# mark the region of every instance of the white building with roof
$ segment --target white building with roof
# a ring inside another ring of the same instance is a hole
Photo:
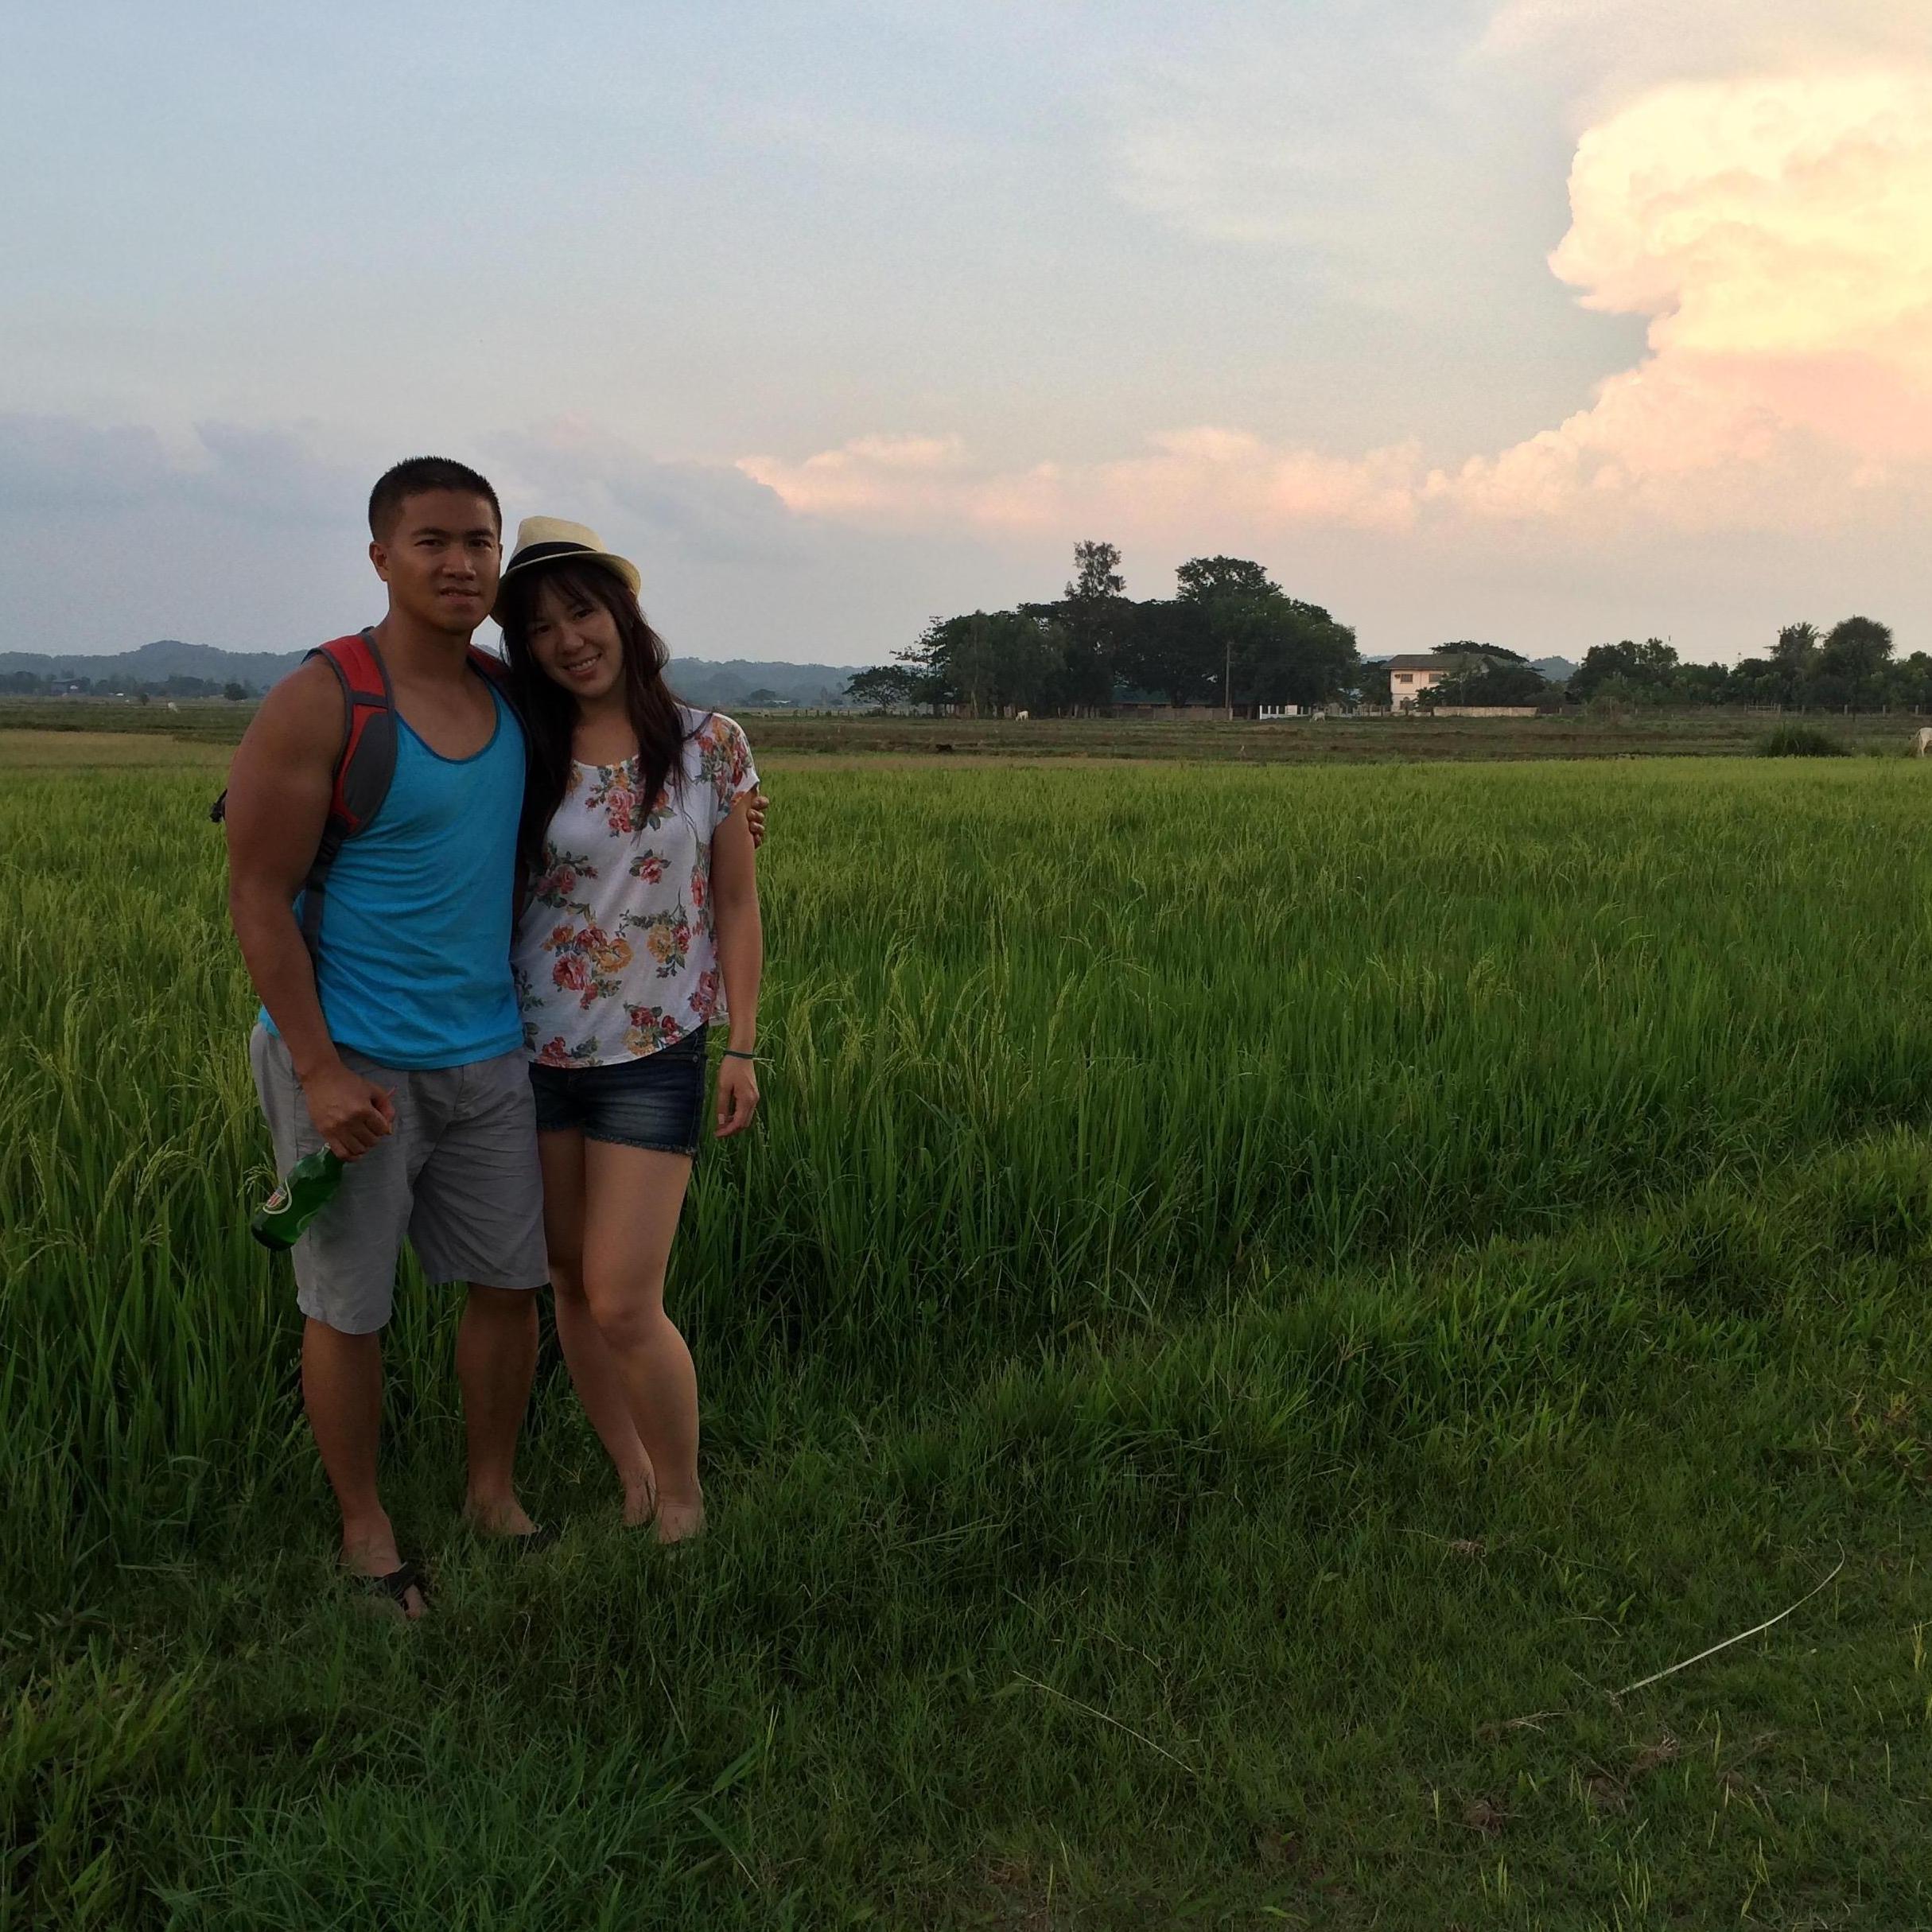
[[[1413,708],[1417,699],[1434,686],[1450,678],[1495,661],[1481,653],[1471,652],[1402,654],[1391,658],[1389,661],[1391,707],[1397,711]]]

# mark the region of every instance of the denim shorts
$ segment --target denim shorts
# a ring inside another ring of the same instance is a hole
[[[693,1156],[698,1153],[707,1067],[706,1031],[702,1026],[673,1044],[634,1059],[592,1067],[562,1067],[533,1063],[530,1066],[538,1132],[575,1131],[592,1140]]]

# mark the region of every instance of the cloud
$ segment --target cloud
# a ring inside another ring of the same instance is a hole
[[[959,437],[897,435],[861,437],[794,464],[768,454],[741,458],[736,466],[743,475],[769,490],[789,509],[805,515],[885,523],[920,523],[936,514],[969,515],[964,445]]]
[[[903,487],[943,472],[951,451],[919,438],[861,439],[849,460],[801,465],[800,501],[839,515],[798,515],[752,461],[744,465],[660,458],[601,421],[570,416],[483,441],[508,518],[540,512],[586,523],[641,569],[646,608],[677,655],[862,663],[915,636],[936,601],[985,601],[1007,568],[973,532],[948,528],[936,535],[888,515],[853,517],[861,477],[896,478]]]
[[[0,582],[6,585],[7,647],[116,650],[168,634],[243,650],[287,649],[340,630],[367,608],[374,585],[363,552],[363,508],[375,467],[348,468],[299,430],[209,422],[172,437],[142,424],[101,424],[64,415],[0,414]]]
[[[1932,18],[1893,0],[1705,0],[1689,9],[1673,0],[1503,0],[1492,13],[1476,47],[1478,56],[1552,67],[1584,87],[1584,98],[1598,108],[1673,80],[1734,77],[1747,72],[1799,72],[1828,65],[1870,63],[1882,57],[1932,58]]]
[[[485,443],[509,519],[538,512],[589,523],[610,542],[629,543],[640,559],[667,553],[707,565],[768,566],[796,560],[799,542],[778,498],[738,466],[655,458],[602,426],[578,417],[565,417],[527,430],[488,437]]]
[[[380,615],[382,594],[366,558],[363,507],[371,481],[398,453],[374,444],[346,457],[325,452],[303,428],[211,422],[173,437],[146,425],[49,415],[0,414],[0,578],[8,620],[0,647],[119,650],[164,634],[244,650],[291,649]],[[874,636],[915,636],[932,587],[898,581],[879,567],[876,541],[857,532],[807,531],[769,491],[729,465],[659,460],[600,427],[569,419],[473,439],[511,519],[538,511],[589,522],[645,571],[651,614],[678,649],[701,655],[864,660]],[[959,575],[960,559],[927,542],[928,564],[940,581]]]
[[[147,425],[98,425],[71,416],[0,413],[0,509],[8,518],[37,520],[87,512],[127,512],[146,507],[286,522],[357,519],[360,504],[349,473],[317,453],[299,433],[213,421],[200,423],[188,435],[170,441]]]
[[[1932,73],[1869,72],[1675,85],[1652,91],[1582,137],[1570,176],[1572,226],[1550,264],[1592,309],[1650,317],[1647,356],[1637,367],[1607,379],[1591,408],[1511,449],[1431,479],[1431,496],[1480,514],[1549,518],[1633,509],[1685,527],[1737,526],[1800,529],[1885,510],[1932,485]]]
[[[1339,456],[1226,427],[1183,428],[1154,437],[1145,450],[1108,463],[977,465],[958,435],[866,436],[794,463],[763,455],[739,465],[799,515],[888,528],[956,522],[990,531],[1249,531],[1325,527],[1400,533],[1412,527],[1534,522],[1586,540],[1615,522],[1674,530],[1807,530],[1854,519],[1898,520],[1932,497],[1932,69],[1879,69],[1673,84],[1651,90],[1583,134],[1570,172],[1571,226],[1549,265],[1589,309],[1648,318],[1646,354],[1566,420],[1508,449],[1429,470],[1413,442]]]
[[[1156,434],[1142,453],[1110,462],[1070,465],[1044,462],[1018,470],[976,464],[959,437],[864,437],[792,464],[770,457],[746,458],[741,466],[798,515],[890,528],[960,524],[982,532],[1040,535],[1090,527],[1133,535],[1197,524],[1203,530],[1259,530],[1286,522],[1398,531],[1413,522],[1420,457],[1412,445],[1354,459],[1330,457],[1312,449],[1276,447],[1244,431],[1203,426]]]

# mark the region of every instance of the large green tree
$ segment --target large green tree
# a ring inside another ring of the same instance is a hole
[[[1818,674],[1841,677],[1861,687],[1876,679],[1892,657],[1894,637],[1889,627],[1876,620],[1856,615],[1836,624],[1821,643],[1817,658]]]
[[[1096,540],[1081,540],[1075,546],[1075,577],[1066,585],[1064,597],[1070,602],[1104,601],[1122,597],[1126,585],[1121,571],[1121,555],[1117,546]]]
[[[1642,703],[1661,703],[1667,700],[1679,661],[1674,647],[1654,636],[1640,643],[1630,639],[1592,647],[1569,682],[1568,694],[1578,702],[1599,697]]]
[[[1355,632],[1320,607],[1280,594],[1240,601],[1221,608],[1233,702],[1312,706],[1328,702],[1355,686],[1361,667]]]
[[[1361,666],[1354,633],[1322,608],[1290,597],[1270,578],[1265,566],[1252,559],[1219,554],[1189,559],[1176,570],[1177,604],[1203,611],[1208,621],[1202,669],[1213,693],[1223,703],[1316,705],[1355,688]]]
[[[1250,560],[1226,555],[1192,558],[1182,564],[1176,571],[1177,597],[1184,601],[1211,603],[1224,597],[1242,599],[1281,596],[1281,590],[1269,577],[1265,566]]]
[[[1541,703],[1551,694],[1549,681],[1533,667],[1519,659],[1514,662],[1475,659],[1429,689],[1420,701],[1425,709],[1444,705],[1462,706],[1520,706]]]
[[[904,663],[871,667],[854,674],[846,680],[845,694],[851,702],[881,710],[919,702],[918,673]]]
[[[920,641],[921,662],[947,701],[965,706],[974,717],[997,716],[1017,709],[1046,709],[1063,667],[1059,640],[1052,624],[1031,611],[978,612],[934,622]]]
[[[1433,655],[1477,657],[1521,664],[1528,662],[1522,655],[1506,648],[1473,640],[1460,640],[1439,643],[1431,647]]]
[[[1211,700],[1217,695],[1223,659],[1207,604],[1178,598],[1133,604],[1121,631],[1113,667],[1124,684],[1160,696],[1175,706]]]
[[[1125,597],[1118,548],[1089,538],[1075,546],[1075,574],[1058,601],[934,620],[894,670],[861,674],[849,686],[860,702],[958,705],[982,716],[1023,709],[1064,714],[1104,708],[1122,686],[1152,693],[1176,706],[1226,701],[1230,681],[1234,702],[1315,704],[1357,690],[1363,674],[1353,632],[1322,608],[1287,596],[1258,562],[1223,555],[1191,559],[1178,572],[1178,596],[1139,603]]]
[[[1782,626],[1771,653],[1771,660],[1794,680],[1808,675],[1815,665],[1820,639],[1817,626],[1809,622],[1798,622]]]
[[[1022,605],[1022,612],[1052,627],[1052,646],[1059,668],[1048,699],[1055,709],[1078,713],[1104,708],[1111,700],[1125,627],[1133,608],[1125,598],[1119,548],[1098,540],[1083,540],[1075,546],[1075,574],[1057,605]]]

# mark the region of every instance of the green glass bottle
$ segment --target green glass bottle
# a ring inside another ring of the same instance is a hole
[[[310,1222],[336,1192],[344,1170],[344,1162],[331,1150],[325,1147],[302,1157],[251,1218],[250,1228],[255,1238],[266,1247],[279,1251],[292,1247]]]

